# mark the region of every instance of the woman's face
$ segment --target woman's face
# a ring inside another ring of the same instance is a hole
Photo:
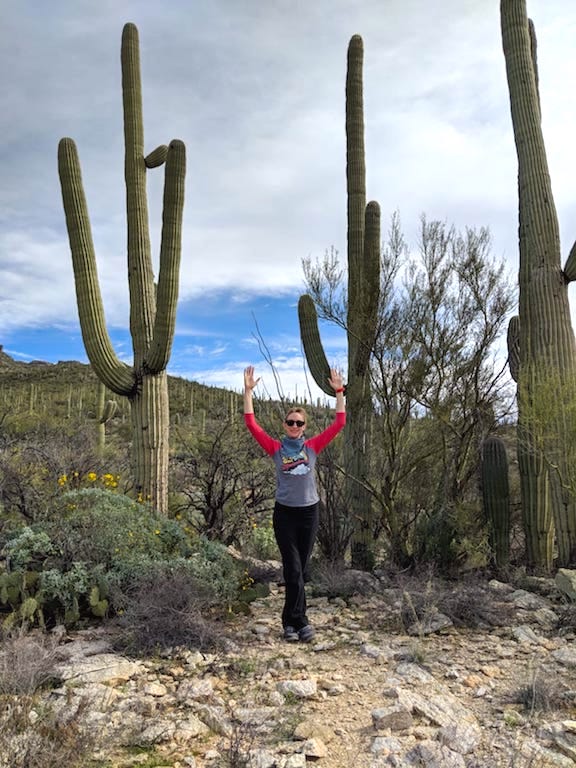
[[[288,437],[295,438],[301,437],[305,429],[306,423],[304,415],[298,412],[289,412],[285,418],[284,423],[284,430]]]

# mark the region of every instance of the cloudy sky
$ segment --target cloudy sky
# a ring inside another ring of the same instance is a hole
[[[365,108],[368,198],[380,201],[385,229],[392,213],[398,209],[408,241],[415,242],[421,213],[463,227],[491,227],[494,256],[506,259],[514,276],[517,269],[516,164],[500,35],[499,0],[180,0],[1,0],[0,45],[0,344],[16,359],[86,360],[79,330],[70,255],[64,223],[56,160],[58,139],[70,135],[78,144],[108,324],[118,355],[131,361],[126,270],[120,46],[123,23],[135,22],[140,34],[146,151],[177,137],[185,141],[188,161],[180,300],[176,338],[169,372],[206,383],[240,389],[244,365],[254,362],[271,394],[275,393],[274,379],[258,347],[259,334],[268,347],[287,393],[306,389],[295,304],[303,286],[302,258],[321,258],[331,246],[346,254],[344,88],[348,39],[361,33],[365,49]],[[576,93],[576,3],[572,0],[528,0],[528,11],[537,26],[543,123],[565,257],[576,237]],[[158,251],[163,172],[150,172],[148,186],[153,250]],[[338,365],[346,359],[342,337],[326,328],[322,332],[329,359]]]

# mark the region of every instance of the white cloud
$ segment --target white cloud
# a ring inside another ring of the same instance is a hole
[[[55,325],[77,327],[77,311],[56,166],[57,140],[71,135],[78,144],[108,324],[115,329],[128,326],[122,123],[119,53],[122,24],[132,19],[140,30],[146,149],[179,136],[187,145],[188,164],[180,299],[211,299],[220,290],[234,291],[231,301],[257,305],[262,294],[280,295],[297,292],[302,284],[301,258],[321,256],[332,244],[344,254],[346,231],[344,89],[347,44],[352,34],[361,33],[365,44],[365,108],[368,196],[381,202],[384,231],[391,213],[398,208],[409,238],[417,229],[420,212],[464,226],[491,226],[495,255],[505,255],[513,272],[517,261],[516,163],[500,37],[498,4],[479,0],[439,0],[432,5],[424,0],[332,0],[256,3],[252,0],[200,0],[192,6],[183,2],[62,0],[54,5],[33,1],[7,4],[0,30],[0,67],[11,74],[0,85],[1,168],[0,204],[0,331]],[[576,161],[576,101],[566,97],[576,79],[576,7],[571,0],[528,1],[538,34],[543,123],[566,254],[576,235],[576,192],[570,172]],[[163,172],[157,169],[148,176],[149,206],[154,263],[158,258]],[[224,358],[227,352],[222,334],[213,334]],[[286,377],[298,369],[287,364]]]

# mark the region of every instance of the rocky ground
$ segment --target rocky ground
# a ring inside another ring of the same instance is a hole
[[[426,585],[420,593],[376,579],[349,600],[311,597],[309,616],[318,633],[313,643],[284,643],[278,630],[283,591],[274,585],[269,596],[251,604],[250,616],[236,616],[223,628],[227,649],[213,654],[179,650],[145,661],[125,658],[112,651],[110,630],[90,630],[59,638],[58,687],[44,695],[43,705],[64,719],[81,719],[82,729],[94,735],[93,765],[109,768],[132,766],[183,768],[301,768],[315,761],[322,768],[368,768],[416,766],[431,768],[478,768],[556,766],[564,768],[576,765],[576,656],[574,622],[565,620],[568,599],[552,581],[534,579],[519,587],[492,580],[479,587]],[[17,765],[8,755],[17,753],[6,741],[0,745],[0,766]],[[42,714],[37,704],[28,715],[32,727]]]

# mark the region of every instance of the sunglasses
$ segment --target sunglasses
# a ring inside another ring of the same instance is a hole
[[[303,421],[298,420],[286,419],[285,424],[290,427],[297,426],[297,427],[301,427],[305,426],[305,422]]]

